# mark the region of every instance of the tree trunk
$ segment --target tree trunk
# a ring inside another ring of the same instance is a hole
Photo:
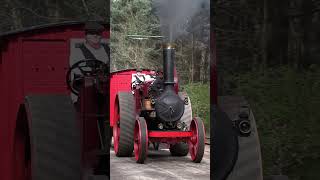
[[[267,40],[268,34],[267,30],[268,26],[268,5],[267,1],[269,0],[263,0],[263,24],[261,40],[262,50],[262,62],[261,67],[260,67],[262,71],[264,71],[266,67],[267,61],[267,51]]]
[[[303,0],[302,5],[302,11],[304,15],[302,19],[303,31],[303,55],[303,59],[301,59],[301,63],[300,67],[308,67],[310,64],[310,52],[309,54],[310,46],[310,34],[312,30],[311,29],[313,14],[311,10],[313,9],[312,0]]]
[[[191,63],[191,83],[195,82],[193,81],[194,73],[194,33],[192,33],[192,48]]]

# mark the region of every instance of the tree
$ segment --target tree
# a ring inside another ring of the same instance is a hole
[[[156,68],[160,66],[161,62],[159,61],[159,57],[160,53],[159,48],[155,46],[155,40],[143,38],[145,36],[159,35],[159,27],[157,19],[152,12],[151,0],[133,0],[129,1],[125,0],[113,0],[111,6],[111,10],[112,14],[111,19],[112,36],[111,37],[111,46],[112,70],[128,68]],[[131,38],[130,35],[137,35],[142,37]]]
[[[0,27],[0,32],[11,30],[17,30],[22,28],[27,27],[43,24],[59,22],[66,21],[75,21],[96,20],[109,21],[109,14],[110,16],[109,6],[110,4],[108,0],[94,0],[90,1],[80,0],[72,1],[74,0],[67,0],[63,1],[55,0],[36,0],[32,1],[22,0],[6,0],[0,4],[0,16],[1,20]]]

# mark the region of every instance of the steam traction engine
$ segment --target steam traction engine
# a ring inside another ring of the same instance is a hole
[[[186,94],[179,91],[174,65],[175,49],[172,44],[167,44],[163,46],[163,72],[157,72],[150,70],[127,70],[113,73],[111,77],[111,88],[110,101],[111,107],[110,111],[111,127],[113,127],[114,149],[117,156],[131,156],[133,149],[135,158],[138,163],[144,163],[146,158],[149,144],[154,144],[155,148],[158,148],[159,143],[165,143],[169,144],[171,154],[175,156],[184,156],[190,153],[192,161],[198,163],[202,160],[205,146],[205,132],[203,123],[201,119],[197,117],[192,119],[191,107],[190,100]]]

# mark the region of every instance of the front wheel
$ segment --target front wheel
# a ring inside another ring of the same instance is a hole
[[[198,116],[191,121],[190,128],[191,133],[192,131],[192,136],[189,141],[189,152],[191,156],[192,161],[196,163],[200,163],[202,159],[204,154],[205,144],[205,134],[204,125],[202,121]]]
[[[135,123],[134,136],[134,150],[135,158],[137,163],[143,164],[147,156],[148,141],[147,126],[145,119],[143,117],[139,117],[136,121]]]

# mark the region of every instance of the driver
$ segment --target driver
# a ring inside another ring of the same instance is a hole
[[[74,64],[81,60],[88,59],[92,59],[101,61],[109,65],[110,63],[109,54],[110,56],[110,49],[108,45],[102,43],[102,33],[105,29],[104,26],[94,21],[90,21],[86,23],[84,28],[85,32],[85,42],[80,44],[77,44],[76,48],[76,52],[70,54],[70,67]],[[76,95],[72,93],[71,96],[73,102],[77,101],[77,97]],[[81,73],[80,72],[75,70],[71,76],[73,80],[74,74],[78,74],[81,75]]]
[[[104,27],[100,24],[98,22],[90,21],[85,24],[85,42],[81,44],[77,45],[77,47],[80,51],[80,53],[75,53],[71,54],[71,58],[70,65],[71,66],[80,60],[87,59],[96,59],[104,62],[108,64],[109,64],[109,48],[107,44],[103,44],[101,43],[102,37],[102,32],[104,31]]]

